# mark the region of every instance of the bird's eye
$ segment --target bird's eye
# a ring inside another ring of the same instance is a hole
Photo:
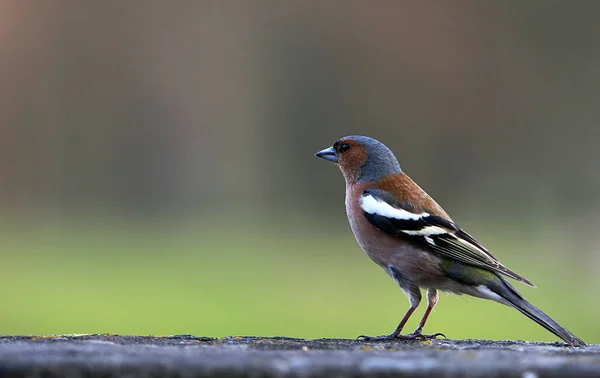
[[[340,147],[341,152],[345,152],[349,150],[350,149],[350,145],[348,144],[342,144],[341,149]]]

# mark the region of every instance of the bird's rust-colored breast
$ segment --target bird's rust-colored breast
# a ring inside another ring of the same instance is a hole
[[[366,189],[372,187],[372,183],[366,182],[347,185],[346,190],[346,211],[351,228],[356,240],[363,251],[375,262],[383,267],[389,264],[389,252],[393,251],[397,245],[395,238],[386,235],[375,228],[363,214],[363,211],[360,205],[360,197]]]

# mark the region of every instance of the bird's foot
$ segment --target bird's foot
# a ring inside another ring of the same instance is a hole
[[[358,341],[371,342],[392,341],[401,339],[404,337],[401,335],[396,336],[392,334],[391,335],[375,336],[360,335],[357,338]]]
[[[428,335],[425,335],[419,332],[420,333],[414,333],[414,332],[411,334],[406,336],[410,336],[413,337],[418,340],[431,340],[436,339],[439,337],[448,338],[442,333],[436,333]]]
[[[380,336],[370,337],[372,336],[361,335],[356,338],[360,341],[373,342],[391,341],[406,340],[428,340],[435,339],[440,336],[446,338],[445,334],[439,333],[429,335],[425,335],[419,332],[415,332],[405,335],[395,335],[393,334]]]

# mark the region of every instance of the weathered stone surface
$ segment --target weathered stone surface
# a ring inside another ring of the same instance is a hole
[[[308,340],[289,338],[235,337],[216,339],[183,335],[164,337],[152,337],[105,335],[86,335],[82,336],[20,336],[0,337],[0,376],[63,377],[163,376],[168,377],[342,377],[428,376],[468,377],[472,376],[529,378],[552,376],[583,376],[600,377],[600,344],[573,349],[560,343],[532,343],[513,341],[457,340],[409,341],[376,343],[337,339]]]

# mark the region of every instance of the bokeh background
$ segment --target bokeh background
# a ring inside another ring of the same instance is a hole
[[[600,2],[588,1],[517,0],[509,1],[151,1],[8,0],[0,2],[0,327],[1,334],[123,333],[127,334],[278,335],[311,338],[391,333],[409,304],[400,290],[356,245],[345,219],[343,181],[336,167],[312,156],[345,134],[365,134],[386,142],[399,157],[403,168],[505,264],[537,283],[538,290],[518,285],[524,295],[587,342],[600,342],[599,266],[600,114]],[[442,332],[452,338],[556,340],[551,334],[508,307],[478,299],[443,295],[425,331]],[[410,322],[407,332],[415,328],[424,305]]]

